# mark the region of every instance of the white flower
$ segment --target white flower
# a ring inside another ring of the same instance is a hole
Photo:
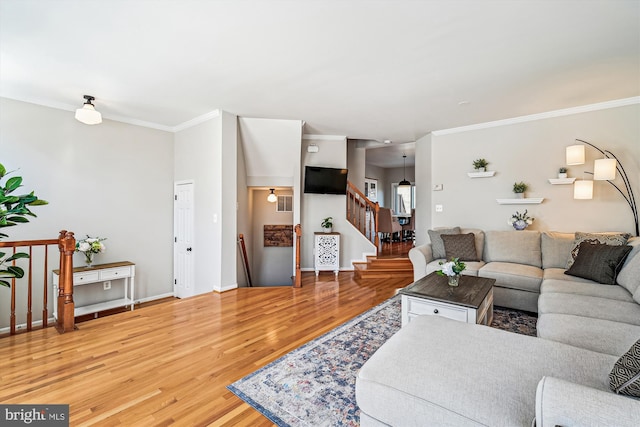
[[[533,223],[533,219],[530,218],[526,220],[526,222],[529,226],[530,225]]]
[[[457,274],[453,271],[453,268],[455,264],[454,262],[447,262],[443,264],[441,270],[444,274],[448,276],[453,276]]]
[[[99,251],[102,252],[106,251],[106,248],[104,244],[100,243],[100,247]]]
[[[90,250],[91,249],[91,245],[89,243],[85,242],[80,242],[79,245],[78,250],[82,252],[86,252]]]

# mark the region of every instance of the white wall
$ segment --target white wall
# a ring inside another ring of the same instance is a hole
[[[550,185],[547,180],[556,177],[558,168],[565,165],[565,147],[575,144],[575,138],[580,138],[612,152],[621,160],[631,180],[636,197],[640,195],[640,105],[627,106],[464,132],[432,136],[432,184],[443,184],[444,191],[432,192],[431,210],[437,204],[443,204],[443,213],[433,213],[431,226],[450,226],[461,225],[486,229],[509,230],[507,220],[514,212],[527,210],[536,220],[531,228],[535,230],[586,231],[604,231],[613,230],[633,232],[633,223],[630,208],[615,188],[603,181],[594,183],[594,200],[574,200],[572,185]],[[515,181],[525,181],[530,187],[526,197],[545,197],[544,203],[537,205],[499,205],[495,199],[512,197],[512,186]],[[472,170],[472,160],[484,156],[489,162],[488,170],[496,170],[496,175],[491,178],[471,179],[465,174]],[[601,156],[593,149],[587,148],[587,165],[569,167],[569,176],[591,178],[582,171],[593,171],[593,160]]]
[[[346,195],[307,194],[302,195],[302,228],[301,269],[312,270],[314,265],[313,256],[314,232],[322,231],[321,224],[322,220],[329,216],[333,217],[333,231],[341,233],[340,264],[342,270],[353,270],[353,260],[364,260],[364,254],[375,254],[375,246],[370,242],[353,226],[346,220]],[[335,138],[324,139],[320,136],[309,137],[305,136],[302,149],[304,165],[338,168],[346,168],[347,162],[346,157],[347,153],[346,138],[341,139]],[[307,153],[308,144],[316,144],[319,148],[319,153]],[[349,170],[349,180],[351,175]]]
[[[432,135],[429,134],[416,141],[415,154],[415,160],[416,164],[414,169],[416,186],[415,192],[416,196],[415,240],[417,245],[426,243],[428,235],[427,230],[431,228],[432,220],[432,198],[431,159]]]
[[[25,191],[35,190],[37,195],[49,201],[49,205],[33,208],[38,216],[31,223],[5,229],[11,240],[56,238],[60,229],[74,230],[77,238],[82,238],[86,235],[106,237],[107,252],[96,256],[97,264],[127,260],[136,263],[136,300],[173,293],[173,213],[173,134],[108,120],[99,125],[89,126],[76,121],[71,112],[0,98],[0,160],[9,170],[18,169],[17,175],[24,177]],[[0,286],[0,301],[7,301],[8,290]],[[75,265],[83,265],[83,256],[77,253],[74,257]],[[6,313],[4,306],[0,306],[0,312]]]

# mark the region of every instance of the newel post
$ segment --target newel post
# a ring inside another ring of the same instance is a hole
[[[57,301],[57,310],[58,314],[56,326],[59,333],[73,331],[75,327],[74,322],[74,311],[75,307],[73,299],[73,256],[76,244],[74,233],[63,230],[59,234],[58,244],[60,252],[60,272]]]
[[[300,247],[302,233],[300,224],[297,224],[294,228],[296,239],[295,264],[295,269],[294,288],[301,288],[301,270],[300,266],[301,258],[300,253],[301,255],[301,245]]]

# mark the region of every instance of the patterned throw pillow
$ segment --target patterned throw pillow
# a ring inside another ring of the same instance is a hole
[[[576,232],[574,241],[567,264],[567,270],[571,267],[575,260],[578,254],[580,244],[585,241],[592,243],[597,243],[618,246],[626,245],[628,240],[631,235],[628,233],[592,233]]]
[[[452,228],[445,228],[434,230],[428,230],[429,235],[432,247],[433,259],[442,259],[446,256],[443,242],[441,238],[441,234],[460,234],[460,227],[454,227]]]
[[[603,284],[614,285],[618,274],[622,267],[627,256],[632,249],[631,246],[626,245],[622,246],[616,246],[601,244],[595,244],[585,241],[580,244],[578,254],[574,262],[570,268],[564,272],[565,274],[592,280]]]
[[[618,394],[622,394],[635,397],[640,397],[640,340],[638,340],[615,364],[609,376],[611,390]]]
[[[479,261],[475,244],[475,236],[472,232],[467,234],[461,234],[441,235],[445,250],[446,259],[458,258],[462,261]]]

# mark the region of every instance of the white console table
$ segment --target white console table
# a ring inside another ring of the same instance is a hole
[[[124,291],[122,298],[97,303],[83,306],[75,305],[74,315],[75,317],[98,312],[115,308],[130,306],[130,310],[134,310],[135,268],[135,264],[128,261],[110,263],[97,265],[90,267],[81,267],[73,269],[73,277],[74,295],[86,286],[113,280],[124,279],[123,283]],[[53,275],[52,280],[54,293],[54,297],[58,296],[59,274],[59,270],[53,270]],[[57,320],[57,304],[54,304],[54,316]]]
[[[315,232],[314,249],[314,266],[316,277],[320,271],[333,271],[337,278],[340,265],[340,234],[336,232],[329,233],[319,232]]]

